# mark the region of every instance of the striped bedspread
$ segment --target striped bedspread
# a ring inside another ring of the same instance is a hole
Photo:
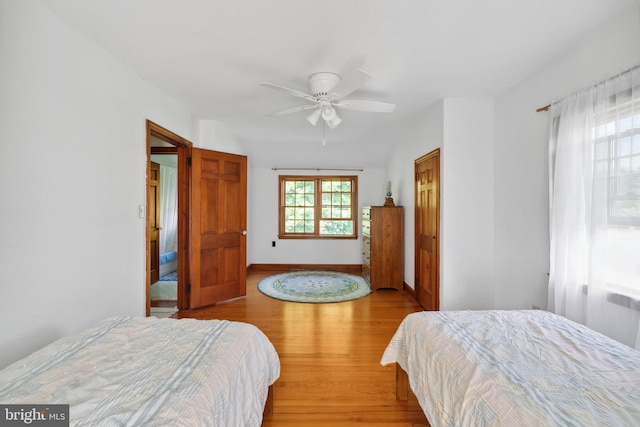
[[[213,320],[137,318],[110,318],[85,331],[59,340],[0,371],[0,402],[4,404],[17,403],[42,404],[70,404],[71,426],[109,426],[140,425],[149,426],[260,426],[269,385],[277,379],[280,373],[279,359],[272,345],[264,334],[254,326],[244,323]]]
[[[640,426],[640,352],[564,318],[545,311],[451,311],[414,313],[404,319],[385,351],[381,361],[382,366],[395,362],[408,374],[410,385],[432,426]]]

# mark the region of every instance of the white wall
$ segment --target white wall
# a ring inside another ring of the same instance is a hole
[[[414,163],[416,159],[440,147],[440,207],[441,211],[440,224],[441,245],[440,260],[440,306],[442,310],[449,309],[492,308],[493,298],[493,101],[485,99],[471,99],[447,98],[425,109],[422,114],[406,127],[406,131],[399,136],[399,144],[388,166],[388,180],[401,183],[399,200],[405,207],[405,281],[410,287],[415,288],[414,234],[415,230],[414,197]]]
[[[312,240],[278,239],[278,175],[330,175],[341,174],[358,176],[358,225],[361,224],[361,207],[368,205],[383,205],[385,196],[386,186],[384,169],[367,169],[363,171],[319,171],[307,171],[285,170],[276,171],[266,168],[252,168],[249,157],[247,260],[248,264],[361,264],[361,236],[356,240]],[[271,246],[271,241],[276,241],[276,247]]]
[[[493,285],[494,281],[493,264],[494,249],[493,238],[494,231],[493,216],[494,197],[493,192],[493,170],[494,110],[493,99],[471,99],[445,98],[444,103],[444,137],[441,155],[441,247],[440,306],[442,310],[465,309],[493,309]]]
[[[548,112],[536,113],[536,109],[560,98],[640,64],[640,13],[637,5],[633,5],[580,41],[571,49],[507,91],[496,99],[495,113],[496,133],[494,157],[495,171],[495,308],[530,308],[535,305],[546,309],[549,262],[548,195],[548,140],[550,116]]]
[[[394,204],[404,206],[404,281],[411,288],[415,288],[415,261],[414,257],[415,247],[414,235],[415,231],[415,209],[414,196],[415,192],[414,165],[415,160],[442,146],[443,137],[443,102],[440,101],[426,108],[418,115],[412,118],[406,125],[403,132],[398,134],[398,143],[394,152],[387,165],[387,180],[392,181]]]
[[[241,145],[222,123],[216,120],[198,120],[198,135],[193,137],[198,140],[198,145],[200,148],[241,155],[247,155],[247,154]]]
[[[145,205],[146,156],[145,147],[145,122],[147,118],[189,139],[194,123],[189,113],[54,15],[49,10],[33,0],[3,0],[0,7],[0,157],[4,161],[0,173],[0,196],[3,200],[0,212],[0,268],[2,272],[0,323],[0,368],[53,340],[109,315],[145,315],[145,220],[138,217],[138,205]]]

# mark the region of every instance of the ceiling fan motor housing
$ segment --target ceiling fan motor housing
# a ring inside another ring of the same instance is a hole
[[[327,72],[321,72],[310,75],[309,80],[309,85],[311,93],[316,99],[327,98],[331,90],[341,81],[341,77],[335,73]]]

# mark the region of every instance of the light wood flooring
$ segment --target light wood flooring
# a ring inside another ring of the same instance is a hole
[[[311,426],[424,426],[428,424],[414,397],[408,401],[395,401],[395,366],[382,367],[379,362],[386,346],[403,318],[421,308],[410,295],[403,291],[379,290],[366,297],[354,301],[325,304],[313,304],[284,302],[263,295],[256,287],[259,280],[278,271],[248,273],[247,296],[206,308],[178,313],[178,317],[191,317],[201,319],[226,319],[254,324],[264,332],[273,344],[281,360],[281,375],[274,387],[274,413],[264,418],[263,426]]]

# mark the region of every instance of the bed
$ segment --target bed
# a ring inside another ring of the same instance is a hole
[[[70,404],[70,425],[221,426],[260,426],[265,412],[272,410],[272,386],[280,374],[280,363],[273,346],[264,334],[253,325],[222,320],[166,319],[118,317],[107,319],[84,331],[58,340],[0,371],[0,401],[4,404]]]
[[[159,281],[176,281],[177,279],[176,272],[177,274],[177,259],[178,259],[176,251],[172,251],[161,254],[159,260]]]
[[[410,386],[432,427],[442,426],[587,425],[640,426],[640,352],[560,316],[541,310],[520,311],[449,311],[412,313],[404,319],[384,352],[381,361],[382,366],[397,363],[397,398],[404,399],[407,395],[406,384]]]

